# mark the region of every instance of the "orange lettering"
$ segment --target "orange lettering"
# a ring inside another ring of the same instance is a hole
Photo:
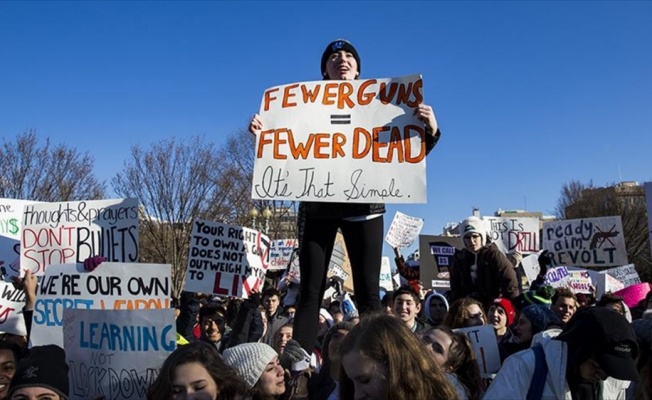
[[[300,85],[298,84],[293,84],[285,87],[284,92],[282,104],[282,108],[286,108],[293,107],[297,105],[296,102],[292,102],[292,104],[289,100],[290,98],[295,96],[297,94],[290,91],[294,89]]]
[[[414,125],[406,125],[404,128],[404,135],[406,162],[411,163],[417,163],[421,161],[425,158],[426,145],[425,136],[425,131],[423,127]],[[410,131],[413,130],[417,132],[421,138],[420,153],[415,157],[411,157],[411,150]]]
[[[400,105],[402,103],[408,104],[410,96],[412,89],[412,83],[410,82],[407,87],[402,82],[399,86],[399,88],[396,105]]]
[[[314,139],[314,135],[309,135],[308,139],[306,143],[299,142],[295,145],[294,139],[291,134],[288,138],[290,150],[291,154],[294,159],[305,159],[307,158]]]
[[[353,146],[353,150],[352,155],[354,159],[359,159],[365,157],[368,153],[371,147],[371,137],[370,133],[363,128],[355,128],[354,131]],[[360,143],[363,135],[365,141],[364,148],[360,149]]]
[[[275,130],[265,130],[267,131],[263,131],[259,134],[258,147],[256,158],[260,159],[261,158],[263,157],[263,148],[266,144],[270,144],[274,142],[270,139],[266,139],[266,136],[270,135]]]
[[[275,92],[279,90],[278,88],[274,88],[269,90],[264,93],[264,110],[267,111],[269,110],[269,106],[270,102],[277,99],[276,97],[272,97],[271,93]]]
[[[394,126],[391,130],[391,136],[387,156],[387,162],[392,162],[393,154],[396,153],[398,158],[398,163],[403,163],[404,159],[402,139],[399,127]]]
[[[325,87],[324,94],[322,103],[325,105],[331,105],[335,104],[334,100],[331,99],[337,95],[337,93],[333,92],[333,89],[337,89],[338,85],[339,84],[333,83],[329,83],[325,85]]]
[[[333,158],[337,158],[337,156],[344,157],[345,155],[344,151],[343,151],[342,147],[346,142],[346,136],[343,134],[338,132],[333,135],[333,145],[331,157]]]
[[[358,105],[367,105],[371,103],[375,96],[375,92],[365,93],[365,90],[370,86],[377,83],[377,80],[373,79],[371,80],[367,80],[363,82],[360,86],[358,90]]]
[[[321,150],[329,145],[328,139],[330,134],[324,133],[318,133],[316,134],[310,134],[315,136],[314,151],[314,158],[319,159],[325,159],[329,158],[327,152],[322,154]]]
[[[386,84],[385,82],[381,82],[379,92],[379,97],[382,104],[389,104],[395,95],[397,90],[398,84],[397,82],[391,82],[390,85],[389,90],[389,94],[386,90]]]
[[[292,133],[286,129],[278,129],[274,133],[273,159],[287,159],[287,155],[279,153],[279,145],[287,144],[287,141],[281,137],[281,134],[284,133],[288,136]]]
[[[406,103],[408,106],[412,108],[416,108],[417,106],[423,102],[423,97],[421,92],[422,86],[422,80],[420,79],[413,84],[412,91],[413,92],[415,99],[414,101],[410,101]]]
[[[380,156],[380,150],[388,146],[387,142],[382,142],[380,139],[380,133],[386,131],[390,130],[390,127],[385,126],[383,127],[377,127],[373,128],[372,132],[373,138],[373,149],[372,162],[379,162],[383,163],[387,162],[387,159]]]
[[[338,102],[338,109],[344,109],[344,103],[346,103],[349,108],[353,108],[354,104],[349,97],[353,92],[353,88],[351,84],[347,82],[344,82],[339,85]]]
[[[309,91],[305,84],[301,86],[303,97],[303,102],[307,104],[308,102],[313,103],[315,102],[318,96],[321,87],[322,86],[318,84],[314,87],[314,91]]]

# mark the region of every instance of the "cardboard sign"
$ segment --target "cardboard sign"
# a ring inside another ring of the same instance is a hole
[[[23,312],[22,310],[25,304],[25,295],[23,290],[14,288],[13,284],[4,281],[0,281],[0,332],[4,332],[23,336],[27,335],[24,319]]]
[[[185,282],[185,290],[193,292],[211,293],[223,296],[233,296],[241,298],[248,298],[252,291],[262,291],[269,260],[269,238],[260,232],[249,228],[203,220],[195,220],[192,225],[190,247]]]
[[[420,275],[420,279],[425,288],[429,289],[433,288],[433,281],[439,280],[438,273],[447,271],[452,264],[453,257],[456,251],[463,248],[463,243],[459,237],[426,235],[419,235],[419,251],[421,256],[419,261]],[[436,289],[442,289],[439,285]]]
[[[269,262],[269,270],[285,270],[288,266],[291,260],[291,257],[294,249],[298,247],[298,239],[283,239],[281,240],[275,240],[271,242]]]
[[[333,202],[386,203],[426,203],[426,178],[425,167],[426,145],[425,128],[414,112],[423,99],[421,75],[411,75],[398,78],[374,79],[343,81],[311,81],[273,87],[264,92],[259,113],[265,124],[265,130],[257,134],[252,189],[252,198],[266,200]]]
[[[410,247],[421,231],[421,230],[425,221],[421,218],[412,217],[397,211],[387,233],[385,240],[392,248],[403,248]]]
[[[517,252],[524,254],[536,253],[540,250],[539,229],[539,219],[531,217],[483,217],[489,230],[488,235],[503,253],[507,254]]]
[[[105,310],[65,309],[63,316],[64,343],[69,371],[69,399],[94,399],[102,396],[107,400],[132,399],[147,400],[147,390],[157,377],[161,366],[165,360],[176,347],[176,334],[174,309],[136,310]]]
[[[454,329],[454,331],[466,334],[470,341],[473,347],[478,365],[482,376],[497,373],[501,366],[499,352],[496,340],[495,332],[492,325],[483,325],[474,327]]]
[[[105,257],[108,262],[137,262],[139,254],[138,241],[138,199],[114,199],[104,200],[52,203],[32,203],[24,206],[22,218],[20,268],[22,277],[24,270],[29,269],[37,276],[43,275],[48,265],[53,264],[80,263],[89,257],[99,255]]]
[[[588,267],[599,267],[616,266],[628,264],[623,231],[620,216],[610,216],[612,217],[589,218],[548,222],[544,223],[543,230],[543,248],[552,252],[553,262],[557,265],[568,265]]]
[[[157,309],[170,307],[171,287],[171,266],[167,264],[127,264],[106,262],[101,264],[92,272],[85,271],[82,264],[49,265],[37,288],[37,299],[34,308],[30,341],[32,346],[48,344],[63,346],[63,310],[71,308],[76,309],[106,309],[110,310]]]
[[[20,276],[20,248],[23,207],[27,204],[34,204],[35,202],[23,200],[9,199],[0,199],[0,268],[2,268],[4,277]]]
[[[393,285],[391,269],[390,261],[389,257],[382,257],[379,286],[387,291],[393,291]]]

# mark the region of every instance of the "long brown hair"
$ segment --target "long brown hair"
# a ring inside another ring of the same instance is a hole
[[[418,338],[404,323],[395,317],[381,314],[365,317],[351,331],[343,341],[340,347],[340,353],[342,357],[351,352],[355,351],[362,355],[386,366],[387,370],[387,391],[389,399],[458,399],[457,393],[436,363],[424,350]],[[340,372],[340,399],[345,400],[354,400],[354,384],[342,366]]]
[[[429,330],[426,334],[433,330],[439,330],[451,338],[451,344],[448,351],[448,358],[444,366],[449,371],[456,375],[460,383],[462,383],[467,391],[470,400],[479,400],[481,392],[480,387],[481,377],[479,367],[476,360],[476,356],[471,343],[466,335],[459,332],[455,332],[447,326],[441,325]]]
[[[466,327],[465,322],[469,317],[468,306],[475,304],[479,307],[485,324],[487,324],[487,317],[482,304],[477,300],[469,297],[465,297],[457,300],[452,303],[448,312],[442,324],[445,325],[452,329],[462,328]]]

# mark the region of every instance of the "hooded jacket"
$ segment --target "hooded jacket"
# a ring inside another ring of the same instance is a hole
[[[536,362],[534,353],[532,349],[528,349],[510,356],[504,363],[483,397],[483,400],[525,399],[530,386]],[[544,400],[562,399],[573,400],[566,378],[566,370],[568,358],[568,343],[557,340],[549,340],[542,343],[548,368],[548,372],[542,396]],[[601,383],[603,399],[616,400],[626,400],[626,389],[630,386],[630,381],[622,381],[610,377]]]
[[[502,296],[511,300],[516,298],[519,294],[518,284],[516,274],[513,266],[507,258],[493,242],[482,247],[477,254],[465,249],[457,250],[453,256],[450,271],[451,301],[466,297],[472,297],[487,305],[497,298]],[[472,265],[477,265],[477,278],[474,284],[471,276],[471,269]]]

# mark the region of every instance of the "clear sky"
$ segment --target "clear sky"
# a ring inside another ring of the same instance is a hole
[[[442,133],[442,140],[427,159],[428,203],[423,205],[390,205],[385,220],[388,227],[396,210],[427,220],[422,233],[439,234],[445,223],[464,219],[477,206],[483,215],[492,215],[498,208],[553,212],[563,183],[575,179],[600,186],[623,180],[647,181],[652,179],[652,2],[529,1],[385,2],[178,1],[174,2],[136,1],[1,1],[0,6],[0,136],[10,139],[29,128],[95,156],[97,176],[108,181],[120,170],[133,144],[144,145],[173,136],[203,135],[217,142],[247,125],[266,88],[282,84],[320,79],[319,61],[326,44],[336,38],[347,38],[359,49],[363,78],[377,78],[422,73],[425,101],[434,107]]]

